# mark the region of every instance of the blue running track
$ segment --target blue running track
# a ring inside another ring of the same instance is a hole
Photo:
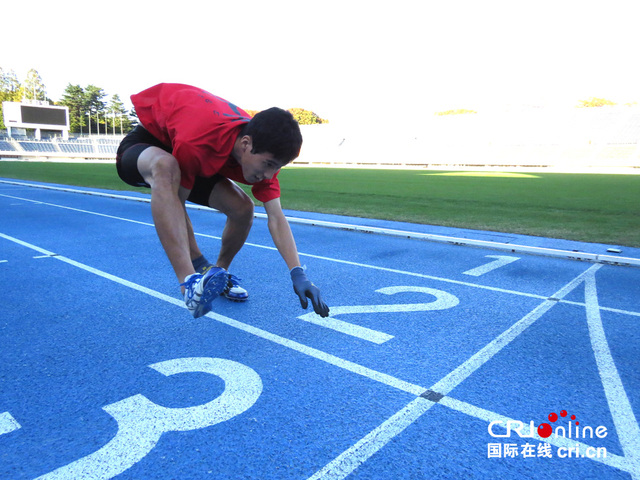
[[[289,212],[302,260],[332,310],[327,320],[301,309],[282,259],[274,248],[263,215],[258,215],[247,243],[231,267],[251,295],[246,304],[217,299],[210,314],[194,320],[184,307],[175,277],[157,239],[146,195],[64,188],[0,180],[0,479],[382,479],[640,479],[640,250],[622,247],[623,253],[606,252],[611,246]],[[195,207],[189,211],[203,252],[215,259],[225,218],[217,212]]]

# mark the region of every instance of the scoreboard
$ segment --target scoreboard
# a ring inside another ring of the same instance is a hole
[[[60,126],[64,126],[68,125],[68,112],[66,107],[48,107],[25,105],[20,105],[20,107],[22,122],[26,124],[53,125]]]
[[[69,114],[68,107],[60,106],[28,104],[16,102],[3,102],[3,111],[4,123],[8,130],[12,128],[18,128],[35,129],[38,138],[41,130],[48,130],[61,131],[63,136],[67,137],[69,129]]]

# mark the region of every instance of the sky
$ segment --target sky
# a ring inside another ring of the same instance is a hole
[[[146,1],[33,0],[28,2],[9,2],[1,7],[3,47],[0,51],[0,68],[15,71],[21,83],[31,67],[40,73],[50,98],[59,101],[67,84],[95,85],[127,102],[130,95],[160,82],[176,82],[197,85],[246,109],[259,110],[273,106],[309,109],[331,122],[345,125],[366,122],[382,125],[403,125],[439,111],[460,108],[479,110],[533,106],[575,106],[582,98],[603,97],[619,103],[640,101],[640,71],[636,49],[640,45],[637,0],[434,0],[325,0],[321,1],[291,0],[212,0]]]

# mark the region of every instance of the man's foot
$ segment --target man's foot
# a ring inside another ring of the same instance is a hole
[[[234,275],[229,274],[229,278],[225,289],[223,292],[223,294],[227,299],[238,302],[242,302],[248,300],[248,294],[247,290],[240,286],[239,283],[240,279]]]
[[[224,269],[214,269],[209,270],[205,274],[195,273],[185,278],[185,282],[180,285],[185,287],[184,298],[186,306],[192,314],[194,318],[198,318],[204,315],[210,311],[212,302],[223,293],[227,287],[229,280],[229,276]]]
[[[230,300],[240,302],[248,300],[248,294],[247,290],[240,286],[239,283],[241,279],[232,274],[229,274],[226,270],[221,267],[216,267],[210,264],[209,264],[201,268],[202,273],[213,271],[221,271],[227,273],[228,277],[227,285],[221,294]]]

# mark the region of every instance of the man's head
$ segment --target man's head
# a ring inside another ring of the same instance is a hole
[[[296,159],[300,152],[302,141],[299,125],[290,113],[277,107],[273,107],[256,114],[244,128],[237,140],[234,153],[242,168],[244,177],[249,183],[256,183],[265,179],[270,179],[285,165]]]
[[[256,114],[245,127],[242,133],[242,136],[246,135],[251,137],[252,141],[252,153],[256,154],[263,153],[271,153],[275,159],[284,164],[288,164],[299,156],[302,143],[302,137],[299,126],[290,112],[276,107],[273,107]]]

